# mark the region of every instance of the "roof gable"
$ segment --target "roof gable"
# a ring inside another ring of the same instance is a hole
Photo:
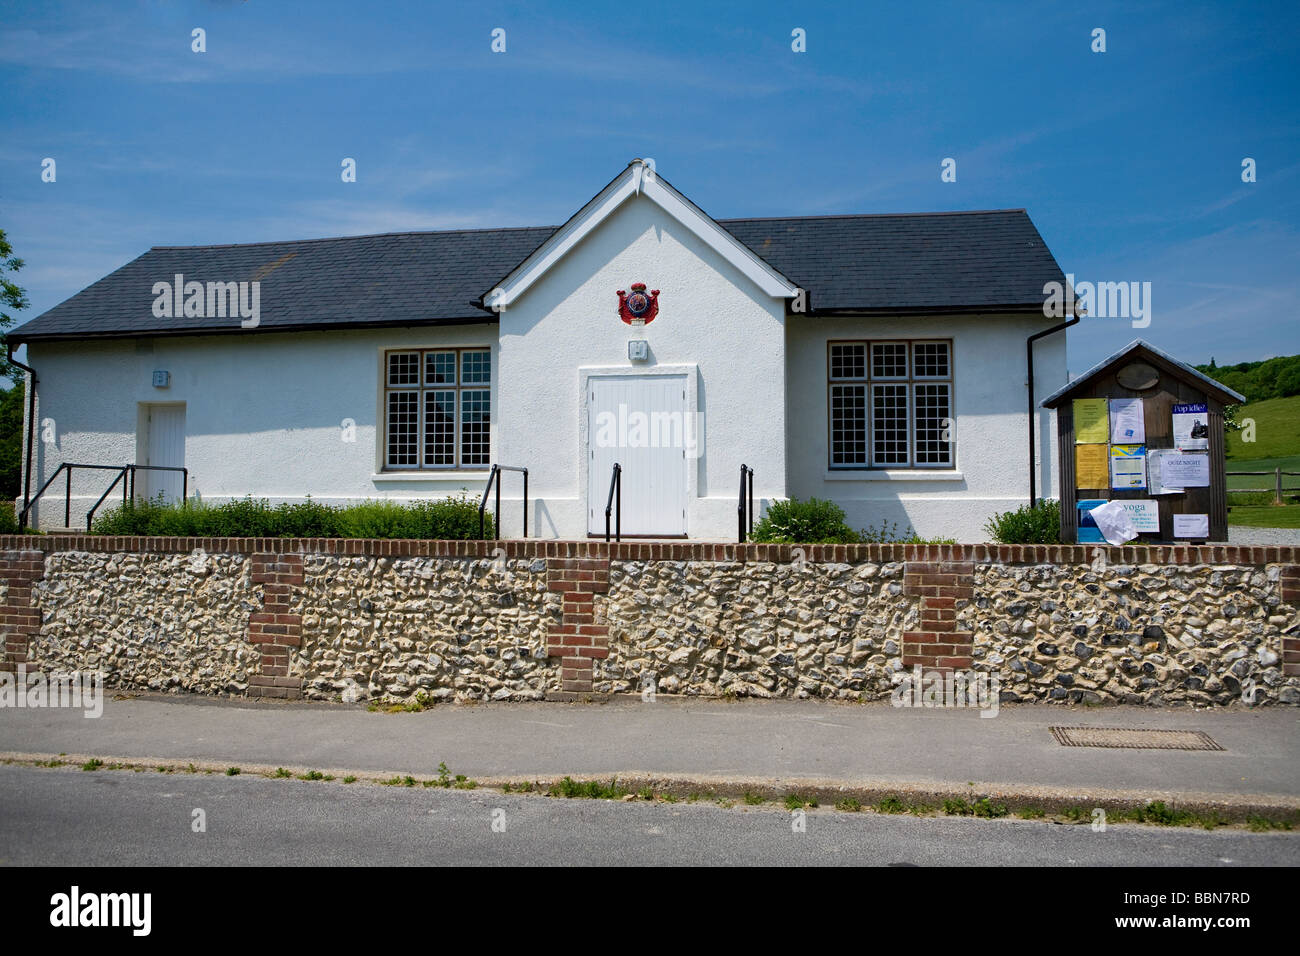
[[[638,158],[621,173],[481,298],[485,307],[498,311],[512,304],[576,246],[633,197],[642,196],[650,200],[753,282],[766,294],[778,298],[789,298],[799,294],[797,286],[716,222],[655,173],[653,166]]]
[[[1087,390],[1094,380],[1119,364],[1140,358],[1193,385],[1221,404],[1241,403],[1246,401],[1244,396],[1216,381],[1144,340],[1136,339],[1094,366],[1043,400],[1041,406],[1047,408],[1056,408],[1082,391]]]

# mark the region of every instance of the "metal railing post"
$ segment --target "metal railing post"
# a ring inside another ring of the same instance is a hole
[[[752,536],[753,528],[753,469],[742,463],[740,473],[740,484],[737,507],[738,525],[738,543],[745,543],[747,532]]]
[[[72,488],[72,466],[67,467],[67,475],[65,501],[65,528],[70,528],[70,500]]]
[[[738,531],[738,543],[744,543],[746,539],[745,504],[746,478],[747,466],[742,463],[740,467],[740,482],[737,509]]]
[[[1282,472],[1280,466],[1275,469],[1275,505],[1283,505]]]
[[[605,511],[606,523],[606,532],[605,539],[608,544],[611,537],[611,516],[614,521],[614,541],[621,541],[621,466],[618,462],[613,464],[610,489]]]
[[[481,500],[479,510],[479,540],[485,539],[484,515],[489,496],[493,494],[495,482],[495,516],[494,541],[501,538],[500,526],[502,473],[506,471],[520,472],[523,476],[523,537],[528,538],[529,471],[525,467],[501,465],[494,462],[491,466],[490,475]]]
[[[484,491],[479,508],[479,529],[478,540],[484,540],[484,516],[487,499],[492,490],[493,482],[497,480],[499,472],[498,466],[494,464],[491,467],[488,483]]]
[[[23,510],[19,516],[19,521],[20,527],[26,527],[25,521],[31,509],[58,477],[61,472],[65,469],[66,465],[61,463],[50,477],[41,487],[36,494],[25,503]]]
[[[748,471],[749,480],[748,499],[748,530],[751,537],[753,532],[754,511],[753,496],[753,484],[754,472],[752,468]]]

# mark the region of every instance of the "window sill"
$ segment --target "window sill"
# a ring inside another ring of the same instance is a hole
[[[449,470],[443,471],[426,470],[411,472],[384,472],[372,474],[371,481],[376,483],[385,482],[441,482],[470,481],[474,482],[485,481],[490,477],[490,470]]]
[[[964,475],[959,471],[939,469],[875,470],[837,470],[826,470],[824,479],[829,481],[964,481]]]

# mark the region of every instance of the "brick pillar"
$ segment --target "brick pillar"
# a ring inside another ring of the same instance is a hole
[[[0,658],[0,671],[16,672],[17,665],[28,660],[29,638],[40,630],[40,614],[31,605],[31,589],[34,582],[41,579],[44,573],[44,553],[40,551],[6,551],[0,554],[0,579],[5,585],[4,599],[0,604],[0,631],[3,635],[3,654]]]
[[[608,657],[609,625],[595,623],[594,595],[608,593],[609,581],[609,560],[588,558],[547,558],[547,586],[549,591],[562,593],[562,614],[560,622],[551,622],[548,629],[548,655],[561,657],[563,695],[590,694],[592,689],[594,659]]]
[[[919,598],[920,621],[917,631],[904,633],[902,664],[907,667],[968,669],[972,666],[973,637],[972,632],[959,632],[956,628],[957,601],[967,602],[972,598],[974,561],[934,561],[906,562],[904,569],[904,594]]]
[[[1280,578],[1281,600],[1293,607],[1300,608],[1300,566],[1288,565],[1281,568]],[[1300,676],[1300,632],[1282,636],[1282,667],[1284,676]]]
[[[303,584],[304,572],[303,556],[299,554],[254,553],[250,558],[252,583],[263,585],[263,601],[261,611],[250,614],[247,639],[261,651],[259,672],[250,675],[247,695],[251,697],[271,697],[295,699],[301,696],[302,678],[289,676],[289,662],[292,649],[300,647],[302,640],[301,614],[290,612],[292,588]]]

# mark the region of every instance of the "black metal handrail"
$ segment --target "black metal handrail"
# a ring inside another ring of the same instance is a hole
[[[614,518],[614,541],[621,541],[621,466],[618,462],[613,464],[610,489],[605,511],[606,527],[605,541],[610,542],[610,532],[611,514]]]
[[[512,471],[521,473],[523,477],[523,538],[528,538],[528,469],[524,467],[492,464],[489,478],[479,508],[479,540],[484,539],[484,520],[486,503],[494,485],[496,489],[494,527],[494,540],[500,540],[500,501],[501,491],[500,472],[505,471]]]
[[[753,528],[753,469],[742,463],[740,467],[740,488],[737,508],[738,516],[738,540],[740,544],[746,541],[746,527],[748,523],[748,531],[752,536]]]
[[[93,518],[95,513],[120,480],[123,486],[123,505],[127,504],[128,492],[128,483],[126,479],[129,470],[128,466],[123,466],[113,481],[87,513],[86,518],[87,533],[92,530]],[[65,528],[70,519],[65,510]]]
[[[135,496],[135,471],[140,470],[181,472],[183,481],[182,500],[188,496],[188,469],[183,467],[128,464],[122,466],[97,464],[64,462],[59,465],[50,477],[24,506],[17,516],[20,530],[25,529],[27,517],[31,509],[60,474],[66,472],[65,508],[65,528],[70,528],[72,477],[74,469],[107,470],[118,473],[109,487],[90,510],[87,516],[87,528],[89,532],[94,513],[121,480],[129,474],[129,495],[133,500]],[[123,504],[127,501],[128,487],[125,481],[123,487]]]

